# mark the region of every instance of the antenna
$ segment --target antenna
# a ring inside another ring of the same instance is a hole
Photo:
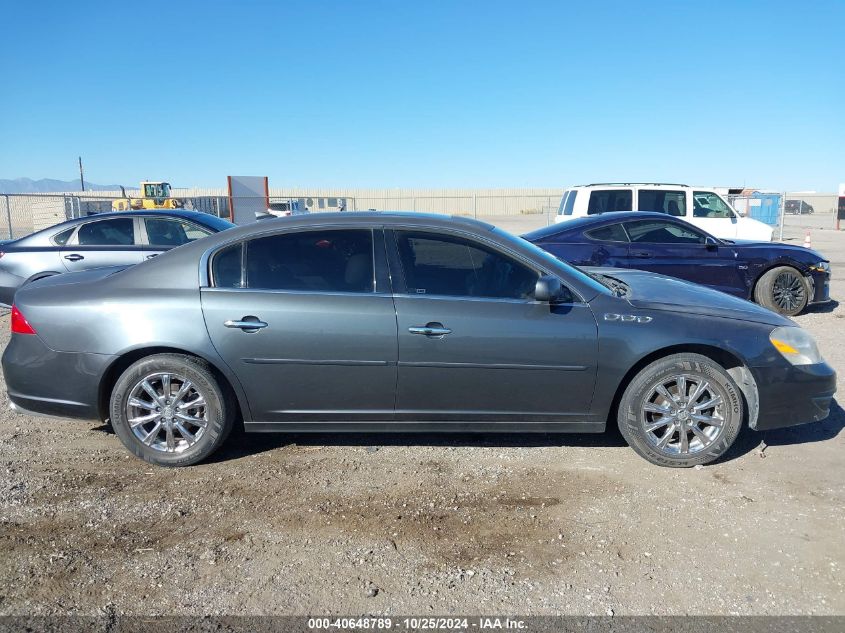
[[[81,187],[81,191],[84,192],[85,190],[84,178],[83,171],[83,167],[82,163],[81,156],[78,157],[79,170]]]

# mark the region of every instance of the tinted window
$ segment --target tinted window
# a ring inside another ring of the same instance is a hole
[[[59,233],[53,237],[53,242],[57,245],[65,245],[69,239],[76,227],[72,227]]]
[[[481,244],[456,237],[420,232],[397,231],[397,237],[400,256],[409,294],[420,294],[521,299],[532,299],[538,273],[516,261]]]
[[[558,215],[572,215],[575,201],[577,196],[577,190],[571,190],[564,193],[558,212]]]
[[[707,192],[697,191],[693,193],[694,203],[693,217],[716,218],[731,218],[735,217],[733,212],[729,206],[714,192]]]
[[[625,227],[632,242],[639,243],[695,244],[703,244],[706,240],[706,236],[692,229],[670,222],[656,221],[626,222]]]
[[[210,230],[201,227],[188,221],[162,218],[146,218],[145,222],[149,245],[171,247],[181,245],[211,234]]]
[[[80,227],[78,233],[78,244],[83,245],[103,245],[108,246],[131,245],[135,244],[134,225],[134,219],[128,218],[117,218],[87,223]]]
[[[588,214],[595,214],[614,211],[632,211],[632,191],[627,189],[613,189],[611,190],[595,190],[590,193],[590,198],[588,208]]]
[[[676,217],[684,217],[686,214],[686,195],[684,191],[655,190],[641,189],[638,193],[638,210],[643,211],[652,211],[663,212]]]
[[[374,293],[373,242],[371,230],[322,230],[290,233],[254,239],[246,243],[246,287],[258,289]]]
[[[586,232],[584,234],[591,239],[600,241],[623,242],[627,242],[628,238],[622,225],[623,224],[612,224],[612,225],[600,227]]]
[[[242,287],[242,245],[241,243],[228,247],[218,252],[214,257],[212,261],[212,273],[215,287],[236,288]]]

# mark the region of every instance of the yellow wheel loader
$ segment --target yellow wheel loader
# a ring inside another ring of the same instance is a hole
[[[112,211],[122,211],[148,209],[154,210],[159,209],[174,209],[183,208],[184,201],[171,197],[171,183],[145,181],[140,183],[141,197],[132,197],[127,195],[124,187],[121,186],[122,198],[112,201]]]

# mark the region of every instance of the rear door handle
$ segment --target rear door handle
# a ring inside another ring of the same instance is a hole
[[[84,256],[77,254],[72,254],[64,256],[65,259],[70,261],[73,262],[79,261],[84,259]]]
[[[234,328],[241,329],[246,332],[254,332],[260,329],[268,327],[268,323],[264,322],[253,316],[246,316],[239,320],[228,320],[224,322],[224,326],[228,328]]]
[[[652,254],[649,252],[636,252],[635,251],[634,256],[638,258],[651,258]]]
[[[157,256],[158,254],[159,253],[154,253],[146,256],[146,259],[151,259]]]
[[[443,324],[436,324],[432,323],[425,326],[416,326],[408,328],[409,333],[428,336],[442,336],[450,334],[452,330],[441,325]]]

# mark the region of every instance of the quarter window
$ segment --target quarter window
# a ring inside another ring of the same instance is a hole
[[[63,246],[67,243],[73,232],[76,227],[73,227],[59,233],[53,237],[53,241],[56,245]]]
[[[694,217],[707,218],[731,218],[735,217],[733,210],[714,192],[699,191],[695,191],[693,195],[694,199],[694,206],[693,213]]]
[[[559,215],[572,216],[575,201],[577,196],[577,190],[570,190],[566,192],[562,198],[558,213]]]
[[[595,190],[590,193],[590,198],[588,206],[588,215],[616,211],[631,211],[633,198],[631,189],[612,189],[610,190]]]
[[[654,221],[626,222],[625,227],[632,243],[704,244],[707,236],[694,230],[672,222]]]
[[[239,243],[226,248],[216,253],[212,261],[212,273],[215,287],[228,288],[238,288],[243,287],[242,278],[242,256],[243,244]]]
[[[585,232],[585,235],[591,239],[599,241],[620,242],[628,242],[628,238],[622,224],[614,224],[601,227]]]
[[[255,289],[304,291],[374,293],[373,239],[371,230],[323,230],[288,233],[253,239],[245,243],[244,270],[241,272],[241,254],[238,246],[223,250],[215,256],[212,267],[215,284],[220,287],[243,287]]]
[[[82,225],[78,231],[78,245],[117,246],[129,246],[135,244],[134,219],[128,216],[127,218],[117,218],[92,222]]]
[[[532,300],[536,283],[539,276],[537,272],[514,260],[484,245],[457,237],[420,232],[397,231],[397,240],[400,257],[409,293],[416,294],[521,299]]]
[[[684,191],[640,189],[638,193],[638,210],[643,211],[650,211],[663,212],[676,217],[686,217],[686,194]]]

